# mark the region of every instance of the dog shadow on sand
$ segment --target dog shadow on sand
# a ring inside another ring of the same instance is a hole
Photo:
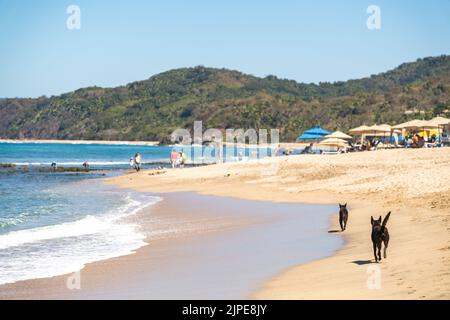
[[[371,264],[376,263],[373,260],[357,260],[350,262],[354,264],[361,265]]]
[[[332,229],[334,230],[329,230],[328,233],[339,233],[343,232],[343,231],[336,229]]]
[[[376,263],[372,260],[354,260],[356,261],[351,261],[351,263],[358,265],[364,265]],[[328,233],[341,233],[344,231],[337,229],[331,229],[333,230],[328,230]]]

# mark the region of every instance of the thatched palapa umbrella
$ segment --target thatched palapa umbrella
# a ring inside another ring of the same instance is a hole
[[[352,137],[340,131],[336,131],[329,135],[326,135],[325,138],[333,138],[345,140],[349,140],[353,138]]]

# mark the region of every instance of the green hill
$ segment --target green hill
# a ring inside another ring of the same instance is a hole
[[[113,88],[88,87],[58,96],[29,99],[0,99],[0,138],[131,140],[158,140],[167,141],[169,134],[176,128],[191,128],[195,120],[202,120],[205,127],[220,128],[280,128],[283,140],[292,140],[304,129],[319,124],[329,130],[345,130],[362,124],[402,122],[415,115],[405,115],[406,110],[423,110],[425,117],[431,117],[436,110],[442,110],[450,101],[450,56],[438,56],[403,64],[393,70],[366,78],[333,83],[305,84],[270,76],[261,78],[230,70],[199,67],[173,70],[156,75],[148,79]]]

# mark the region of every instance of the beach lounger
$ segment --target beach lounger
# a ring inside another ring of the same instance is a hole
[[[324,151],[320,154],[325,155],[335,155],[340,154],[343,152],[337,151]]]

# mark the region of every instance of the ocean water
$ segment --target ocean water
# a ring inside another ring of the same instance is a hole
[[[86,160],[91,167],[112,168],[125,168],[129,166],[129,159],[138,152],[142,154],[144,161],[167,161],[171,148],[167,146],[141,146],[119,145],[81,144],[49,144],[45,143],[41,144],[33,143],[0,143],[0,163],[9,163],[19,165],[49,166],[52,162],[56,162],[60,166],[81,166]]]
[[[145,236],[139,231],[139,226],[128,222],[132,219],[124,219],[162,199],[148,194],[121,190],[103,184],[99,179],[109,176],[121,174],[129,167],[129,159],[137,152],[142,154],[144,163],[167,162],[173,146],[133,146],[127,145],[0,143],[0,164],[15,164],[18,169],[4,168],[0,165],[0,284],[11,283],[23,280],[47,277],[64,274],[80,270],[86,264],[92,262],[133,253],[137,249],[145,245]],[[83,172],[54,172],[36,169],[48,168],[53,161],[61,167],[81,167],[85,161],[99,171]],[[235,161],[241,152],[243,160],[254,154],[254,150],[250,149],[242,150],[235,148],[228,160]],[[210,160],[214,158],[214,150],[203,147],[193,147],[200,148],[200,159]],[[193,156],[193,148],[184,151]],[[146,164],[146,168],[158,165]]]
[[[189,161],[193,161],[211,163],[217,160],[216,153],[216,149],[212,147],[190,146],[142,146],[120,145],[86,144],[61,144],[39,143],[0,143],[0,164],[14,164],[20,166],[49,166],[52,162],[56,162],[60,166],[70,167],[75,166],[81,166],[86,160],[91,167],[102,168],[127,168],[131,157],[137,153],[141,153],[144,163],[148,162],[152,163],[165,162],[168,164],[171,150],[175,148],[178,151],[184,151],[187,155]],[[229,148],[225,147],[223,151],[223,161],[237,161],[240,157],[244,160],[257,156],[261,158],[270,154],[274,151],[268,148],[260,149],[248,147],[246,148]],[[294,150],[298,153],[301,150]]]
[[[112,170],[85,173],[24,171],[20,170],[0,169],[0,284],[11,283],[22,280],[59,275],[80,270],[87,263],[129,254],[145,244],[145,237],[140,231],[138,226],[125,220],[140,210],[157,202],[160,198],[143,193],[119,190],[101,183],[100,178],[120,174],[120,169],[134,153],[140,152],[148,158],[158,160],[167,150],[163,147],[133,147],[127,146],[32,144],[0,144],[0,163],[37,164],[45,165],[53,161],[66,165],[88,161],[99,167],[107,167]]]

